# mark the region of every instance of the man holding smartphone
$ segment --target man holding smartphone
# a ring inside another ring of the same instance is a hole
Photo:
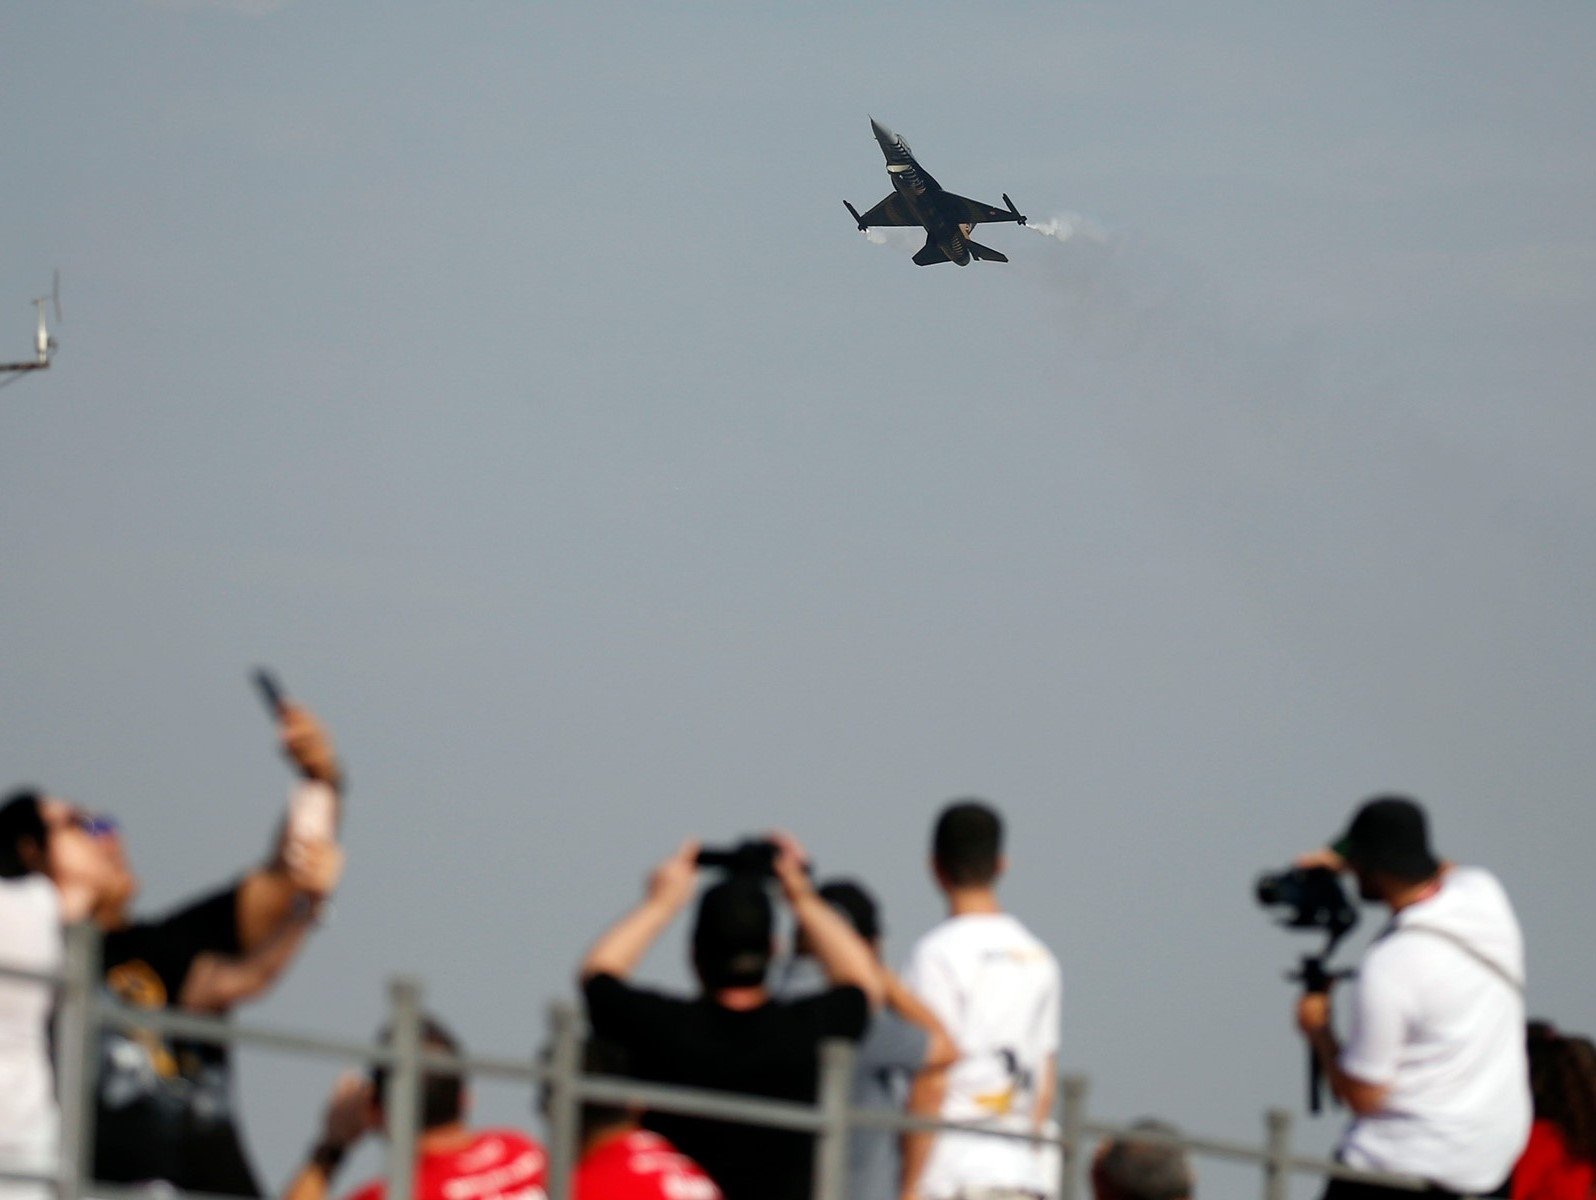
[[[64,921],[93,920],[103,932],[102,964],[106,989],[132,1007],[221,1016],[265,993],[293,962],[342,873],[343,853],[333,836],[336,814],[315,833],[295,835],[287,819],[266,861],[239,879],[153,920],[134,919],[129,910],[140,883],[126,859],[116,821],[46,792],[23,792],[14,800],[36,811],[43,838],[20,839],[16,851],[53,881]],[[94,1176],[109,1183],[164,1181],[186,1190],[253,1197],[262,1195],[235,1125],[228,1047],[108,1027],[102,1038],[95,1125]],[[306,786],[315,785],[337,797],[343,777],[326,730],[308,710],[284,701],[276,713],[283,750]]]

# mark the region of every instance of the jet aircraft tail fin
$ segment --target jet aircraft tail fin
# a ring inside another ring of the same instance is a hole
[[[924,247],[913,256],[913,261],[918,265],[924,266],[951,261],[940,245],[933,239],[928,238]]]
[[[1009,259],[1005,255],[990,248],[977,243],[972,240],[966,239],[966,243],[971,253],[972,257],[978,260],[1008,263]]]

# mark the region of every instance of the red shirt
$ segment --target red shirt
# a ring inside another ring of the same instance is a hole
[[[422,1154],[416,1165],[414,1200],[544,1200],[547,1159],[541,1145],[522,1134],[508,1130],[490,1130],[476,1133],[463,1149]],[[385,1181],[378,1178],[356,1191],[346,1200],[383,1200],[386,1190]]]
[[[1513,1200],[1586,1200],[1596,1194],[1596,1167],[1592,1163],[1576,1159],[1570,1154],[1558,1126],[1549,1121],[1537,1118],[1533,1124],[1529,1141],[1514,1172],[1512,1194]]]
[[[579,1164],[574,1179],[574,1200],[722,1200],[722,1193],[709,1177],[690,1159],[676,1151],[668,1141],[654,1133],[638,1130],[602,1144],[586,1155]]]

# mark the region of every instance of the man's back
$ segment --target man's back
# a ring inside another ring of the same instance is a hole
[[[1340,1064],[1352,1077],[1390,1089],[1381,1111],[1356,1120],[1343,1140],[1343,1154],[1351,1164],[1423,1175],[1459,1190],[1487,1190],[1502,1182],[1527,1137],[1531,1116],[1524,1042],[1523,951],[1519,927],[1501,885],[1483,868],[1455,867],[1446,874],[1434,896],[1403,908],[1360,966],[1351,1033]]]
[[[467,1144],[455,1149],[425,1153],[416,1162],[414,1200],[544,1200],[547,1161],[544,1151],[535,1141],[514,1130],[477,1131]],[[347,1200],[383,1200],[386,1194],[386,1183],[378,1178],[358,1189]]]
[[[1043,1079],[1057,1053],[1062,979],[1056,959],[1015,917],[1004,913],[972,913],[951,917],[925,935],[912,952],[905,980],[943,1022],[961,1054],[950,1070],[942,1114],[948,1120],[985,1120],[1005,1129],[1027,1129],[1032,1127]],[[927,1197],[952,1196],[965,1186],[1031,1188],[1037,1179],[1037,1153],[1031,1146],[1003,1140],[944,1134],[936,1139],[921,1185]]]
[[[816,1095],[818,1045],[829,1037],[859,1038],[868,1019],[868,1003],[860,990],[847,986],[794,1002],[771,1001],[747,1011],[733,1011],[704,998],[684,999],[636,988],[610,975],[597,975],[585,985],[589,1014],[595,1035],[620,1043],[630,1055],[636,1075],[647,1080],[806,1102]],[[775,1200],[780,1197],[808,1197],[814,1143],[809,1135],[654,1112],[645,1123],[702,1166],[731,1200]]]

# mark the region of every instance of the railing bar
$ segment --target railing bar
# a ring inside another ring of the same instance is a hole
[[[57,1184],[58,1176],[55,1171],[43,1170],[14,1169],[0,1166],[0,1183],[17,1183],[40,1184],[53,1188]]]
[[[1080,1075],[1067,1075],[1058,1080],[1055,1105],[1058,1113],[1058,1126],[1060,1135],[1058,1184],[1060,1200],[1077,1200],[1080,1192],[1081,1164],[1085,1160],[1084,1131],[1087,1124],[1088,1080]]]
[[[78,1200],[93,1169],[96,1110],[96,1092],[101,1036],[95,1000],[101,985],[102,950],[99,930],[84,921],[67,927],[63,936],[63,983],[56,1018],[56,1082],[59,1110],[58,1159],[55,1192],[56,1200]]]
[[[416,1142],[420,1127],[422,1078],[420,1061],[422,1045],[421,983],[413,978],[398,977],[390,981],[391,1040],[396,1059],[386,1081],[382,1102],[386,1120],[386,1200],[413,1200],[416,1166]]]
[[[582,1098],[579,1088],[582,1071],[585,1024],[580,1013],[572,1003],[556,1001],[548,1010],[552,1037],[549,1060],[550,1078],[547,1088],[546,1117],[548,1128],[548,1200],[570,1200],[574,1187],[574,1173],[580,1151],[580,1134]]]
[[[170,1010],[148,1010],[135,1008],[102,996],[95,1002],[95,1009],[104,1023],[120,1027],[181,1035],[186,1039],[214,1044],[241,1044],[350,1059],[391,1066],[398,1057],[393,1049],[372,1044],[271,1030]]]
[[[846,1200],[849,1161],[850,1095],[854,1071],[855,1051],[853,1043],[842,1039],[829,1039],[821,1044],[817,1085],[817,1105],[823,1124],[815,1139],[813,1153],[812,1200]]]
[[[31,968],[11,966],[0,961],[0,979],[44,984],[54,987],[65,986],[66,976],[64,972],[39,971]]]
[[[795,1103],[742,1097],[738,1094],[697,1089],[669,1087],[603,1077],[579,1077],[575,1085],[582,1099],[606,1101],[647,1108],[651,1110],[704,1117],[731,1123],[764,1125],[773,1128],[803,1132],[818,1132],[822,1127],[822,1119],[814,1108]]]
[[[863,1128],[903,1131],[960,1132],[1081,1151],[1085,1139],[1133,1135],[1140,1140],[1178,1146],[1196,1154],[1265,1164],[1273,1162],[1285,1170],[1421,1192],[1428,1185],[1414,1177],[1365,1170],[1334,1161],[1209,1138],[1174,1135],[1086,1120],[1073,1130],[1044,1134],[994,1129],[980,1123],[929,1120],[885,1109],[853,1109],[844,1111],[848,1124]],[[213,1044],[240,1044],[393,1066],[404,1056],[401,1048],[265,1029],[176,1011],[135,1009],[100,995],[92,979],[78,1011],[87,1049],[90,1024],[159,1031]],[[726,1093],[577,1074],[568,1087],[576,1096],[741,1124],[815,1133],[826,1126],[820,1107]],[[148,1200],[148,1189],[87,1182],[87,1146],[81,1139],[92,1134],[92,1106],[76,1126],[83,1162],[80,1171],[34,1172],[0,1168],[0,1182],[55,1182],[64,1200],[73,1200],[90,1190],[97,1200]],[[493,1076],[515,1082],[534,1083],[551,1079],[551,1068],[536,1061],[488,1056],[458,1056],[429,1050],[409,1057],[409,1069]],[[0,965],[0,977],[63,987],[70,993],[75,973],[69,950],[68,968],[59,974]],[[168,1194],[186,1200],[237,1200],[212,1194],[171,1189]],[[77,1105],[92,1104],[92,1076],[81,1063],[85,1088]],[[73,1101],[63,1092],[63,1126]],[[63,1153],[74,1139],[63,1127]]]
[[[136,1185],[90,1182],[85,1185],[86,1193],[92,1195],[93,1200],[151,1200],[155,1196],[161,1200],[239,1200],[239,1196],[178,1189],[162,1184],[155,1185],[149,1184]]]

